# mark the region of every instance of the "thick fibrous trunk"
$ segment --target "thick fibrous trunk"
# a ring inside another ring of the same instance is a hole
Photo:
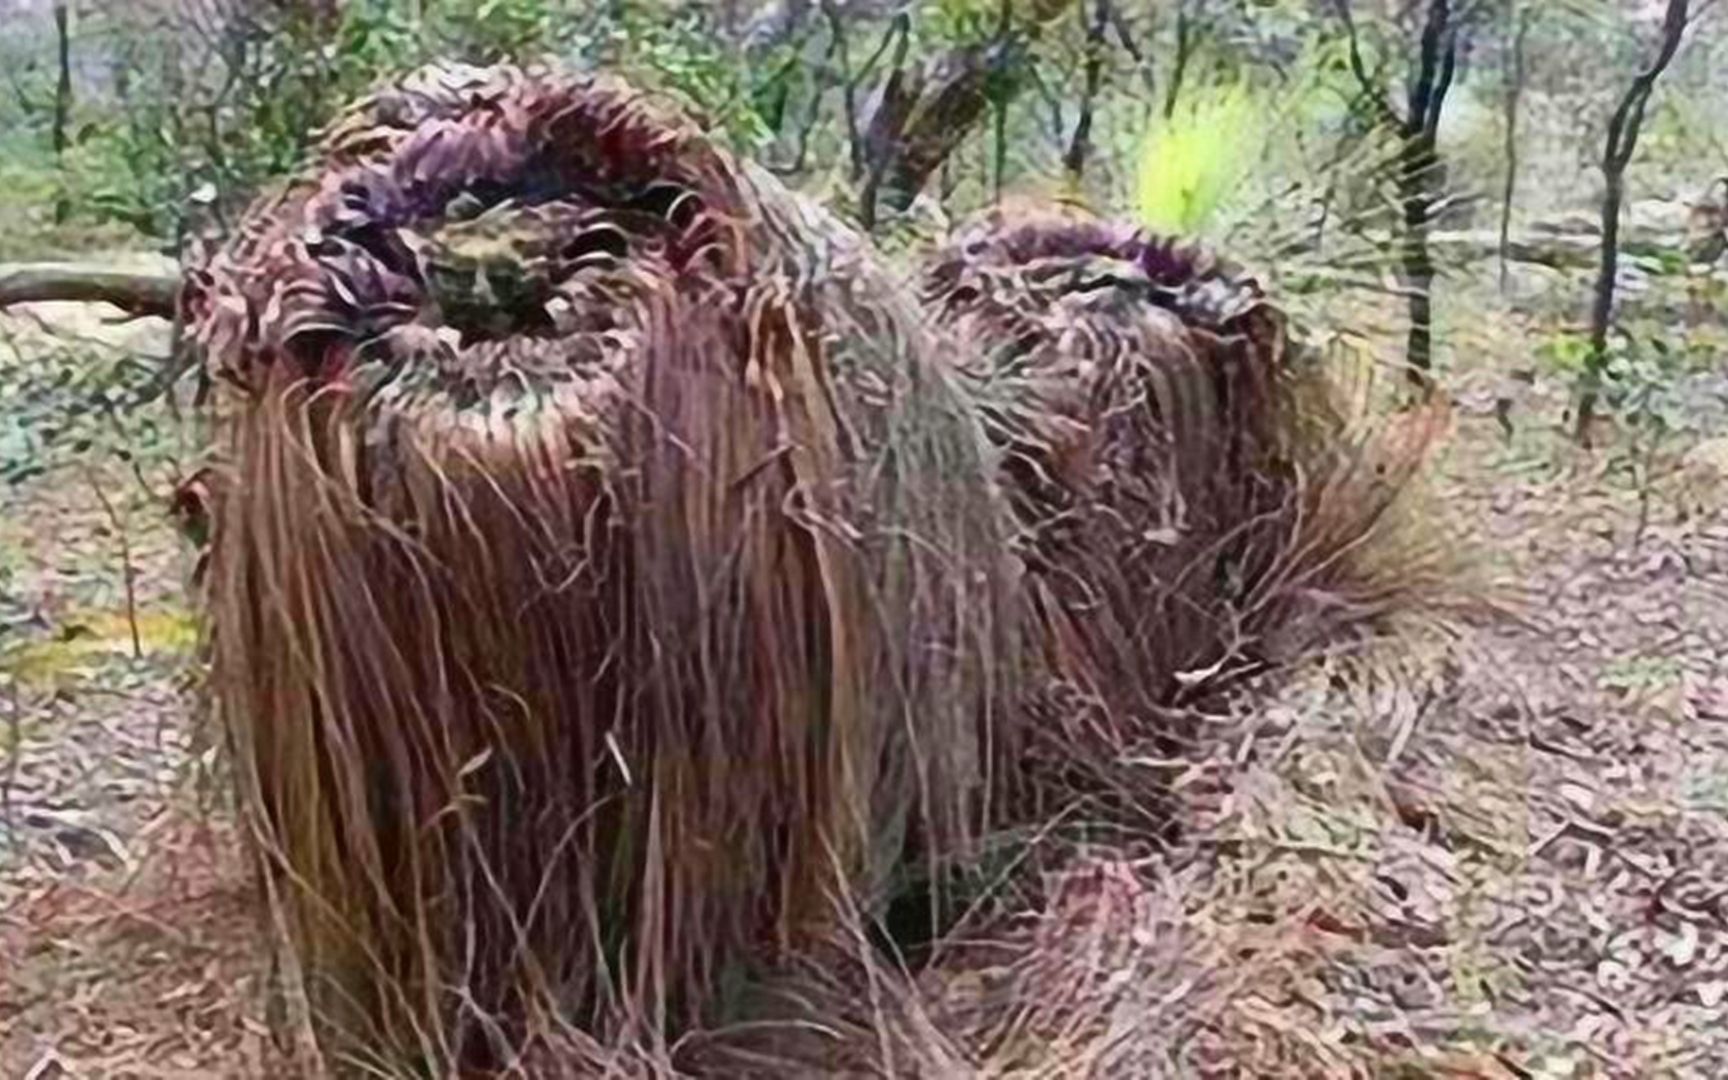
[[[1014,550],[1026,567],[1028,641],[1041,652],[1022,729],[1030,746],[1026,779],[1050,800],[1088,795],[1091,821],[1109,807],[1129,812],[1117,825],[1157,833],[1157,798],[1117,801],[1125,783],[1118,764],[1132,748],[1172,739],[1170,707],[1269,663],[1293,657],[1338,625],[1381,611],[1422,580],[1417,558],[1400,565],[1396,579],[1378,576],[1372,560],[1388,513],[1422,454],[1429,409],[1415,410],[1417,438],[1369,447],[1333,407],[1323,374],[1288,363],[1285,319],[1247,273],[1200,248],[1071,210],[1023,210],[1009,206],[960,231],[925,271],[926,310],[949,334],[992,441],[1002,453],[1001,480],[1015,515]]]
[[[915,308],[854,234],[628,88],[605,79],[501,69],[427,72],[380,92],[326,137],[320,172],[259,209],[186,291],[187,323],[217,375],[225,465],[211,493],[212,679],[251,814],[280,888],[290,940],[333,1055],[413,1059],[433,1032],[440,1074],[480,1075],[526,1046],[546,1052],[577,1029],[602,1041],[672,1037],[705,1013],[710,991],[754,961],[824,936],[854,909],[872,915],[905,860],[934,861],[967,847],[1005,729],[1010,587],[999,510],[970,412],[935,361]],[[566,1047],[564,1076],[598,1074]]]

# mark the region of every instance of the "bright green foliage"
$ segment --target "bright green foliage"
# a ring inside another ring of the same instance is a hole
[[[484,0],[480,3],[443,1],[428,7],[428,19],[434,36],[448,40],[463,57],[479,64],[515,59],[545,46],[557,36],[560,23],[572,22],[570,13],[558,10],[564,6],[548,0]]]
[[[1247,209],[1269,195],[1255,187],[1270,174],[1302,173],[1305,150],[1295,141],[1300,134],[1312,136],[1342,135],[1351,97],[1344,55],[1337,43],[1317,37],[1304,43],[1298,56],[1276,77],[1236,70],[1221,58],[1212,61],[1212,78],[1184,88],[1169,116],[1153,115],[1141,140],[1134,187],[1135,210],[1143,224],[1158,230],[1221,240]]]
[[[1137,207],[1141,221],[1153,229],[1186,235],[1200,234],[1216,223],[1218,212],[1246,178],[1265,141],[1263,101],[1244,83],[1205,88],[1189,97],[1169,118],[1154,122],[1142,145],[1137,182]]]

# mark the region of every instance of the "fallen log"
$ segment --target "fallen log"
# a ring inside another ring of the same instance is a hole
[[[1513,262],[1540,265],[1559,270],[1591,268],[1600,261],[1600,235],[1534,230],[1526,236],[1511,238],[1507,245],[1507,258]],[[1663,261],[1680,258],[1696,261],[1704,254],[1697,239],[1680,233],[1653,233],[1624,236],[1619,249],[1622,256]],[[1462,262],[1492,259],[1499,254],[1499,235],[1485,230],[1437,232],[1431,236],[1430,243],[1437,257]]]
[[[38,264],[0,264],[0,310],[19,304],[45,302],[98,302],[110,304],[135,317],[156,317],[171,319],[175,312],[181,281],[177,274],[118,270],[103,266],[73,263],[42,263]]]

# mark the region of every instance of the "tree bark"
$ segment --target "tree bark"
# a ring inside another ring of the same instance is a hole
[[[56,31],[57,65],[58,71],[52,125],[52,145],[61,181],[54,208],[54,221],[64,223],[70,217],[71,205],[65,186],[65,152],[68,145],[68,133],[73,92],[70,59],[70,14],[67,3],[54,4],[53,15]]]
[[[1513,211],[1518,171],[1518,131],[1521,103],[1526,77],[1526,43],[1533,19],[1533,9],[1520,7],[1516,16],[1517,21],[1507,60],[1505,104],[1504,175],[1499,231],[1499,288],[1504,294],[1508,281],[1508,253],[1511,219]]]
[[[1658,54],[1647,69],[1634,79],[1610,120],[1602,162],[1605,184],[1601,213],[1601,254],[1592,307],[1589,353],[1580,391],[1574,433],[1575,441],[1587,446],[1607,360],[1608,338],[1613,322],[1619,255],[1620,217],[1625,195],[1625,172],[1634,155],[1648,103],[1656,83],[1678,52],[1690,19],[1690,0],[1668,0]]]
[[[1432,289],[1435,272],[1429,245],[1432,212],[1439,185],[1440,160],[1437,149],[1438,124],[1455,74],[1457,39],[1450,0],[1430,0],[1423,28],[1417,78],[1410,90],[1404,128],[1404,152],[1399,179],[1404,222],[1404,285],[1410,292],[1409,306],[1410,320],[1406,354],[1410,380],[1424,394],[1431,389],[1433,360]]]
[[[1079,116],[1064,158],[1064,168],[1071,181],[1077,185],[1083,177],[1086,159],[1090,151],[1095,102],[1101,86],[1105,36],[1112,20],[1112,10],[1109,0],[1096,0],[1094,19],[1088,31],[1084,72],[1084,84]],[[1083,9],[1085,0],[1079,0]]]
[[[1163,116],[1169,120],[1173,115],[1182,90],[1193,47],[1193,21],[1186,4],[1179,4],[1177,13],[1176,34],[1176,51],[1163,107]]]
[[[41,264],[0,264],[0,310],[16,304],[44,302],[101,302],[110,304],[133,316],[173,319],[176,309],[181,280],[176,275],[118,271],[84,264],[45,263]]]
[[[920,88],[913,80],[917,76],[906,71],[905,62],[910,44],[910,18],[904,13],[896,17],[891,33],[896,37],[896,44],[888,73],[877,93],[877,103],[863,137],[865,169],[858,210],[860,221],[866,231],[873,231],[877,223],[881,187],[897,151],[892,142],[904,128],[915,104]]]
[[[1334,6],[1348,36],[1349,66],[1380,123],[1395,131],[1400,141],[1396,185],[1403,227],[1400,243],[1400,283],[1409,300],[1409,324],[1406,347],[1407,376],[1424,396],[1432,390],[1432,287],[1435,275],[1429,240],[1434,209],[1439,192],[1441,163],[1437,148],[1438,125],[1457,70],[1457,18],[1450,0],[1427,0],[1415,72],[1402,113],[1393,105],[1364,62],[1350,0],[1335,0]]]
[[[908,72],[897,65],[885,81],[866,129],[867,167],[860,216],[867,229],[875,225],[878,202],[900,211],[909,207],[933,174],[991,109],[993,80],[1006,77],[1027,61],[1027,43],[1068,8],[1068,0],[1030,0],[1025,11],[1012,18],[1012,6],[1005,4],[1003,23],[992,39],[955,47]]]

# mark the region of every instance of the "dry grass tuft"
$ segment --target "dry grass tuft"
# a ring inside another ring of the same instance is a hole
[[[748,1028],[710,1030],[693,1041],[691,1058],[705,1075],[766,1077],[783,1075],[1049,1077],[1169,1075],[1187,1052],[1184,1046],[1217,1003],[1209,944],[1192,934],[1180,889],[1145,865],[1129,865],[1101,851],[1041,877],[1018,909],[955,931],[917,968],[902,965],[862,938],[835,939],[760,986]]]

